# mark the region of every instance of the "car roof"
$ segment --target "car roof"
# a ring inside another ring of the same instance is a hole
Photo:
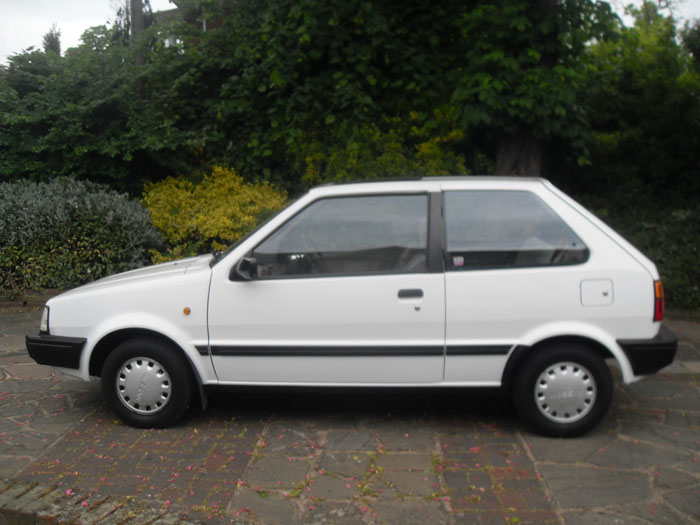
[[[445,181],[497,181],[510,182],[523,181],[542,182],[547,180],[541,177],[510,176],[496,175],[441,175],[439,176],[407,177],[391,177],[363,180],[336,182],[330,182],[319,185],[315,187],[342,186],[361,184],[377,184],[397,182]]]
[[[399,192],[440,191],[444,189],[511,189],[515,190],[530,189],[534,186],[546,186],[551,185],[546,179],[535,177],[501,176],[440,176],[405,178],[375,179],[364,181],[330,183],[314,187],[308,192],[313,195],[336,195],[365,193]]]

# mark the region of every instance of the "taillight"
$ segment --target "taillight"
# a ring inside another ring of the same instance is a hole
[[[661,280],[656,280],[658,281],[654,281],[654,291],[655,295],[654,306],[654,322],[660,321],[663,319],[665,303],[664,305],[664,298],[663,285]]]

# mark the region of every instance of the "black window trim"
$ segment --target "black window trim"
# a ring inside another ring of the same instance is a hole
[[[440,273],[444,271],[443,231],[443,192],[422,189],[414,191],[386,192],[374,193],[373,192],[323,196],[310,202],[281,224],[248,251],[241,257],[252,257],[253,252],[270,237],[309,207],[322,200],[345,198],[380,197],[415,196],[423,195],[427,197],[427,219],[428,223],[427,232],[427,256],[428,262],[426,271],[417,272],[401,271],[384,271],[368,273],[339,273],[262,276],[256,277],[255,281],[265,281],[351,277],[378,277],[390,275],[402,275]],[[238,264],[238,259],[234,264]]]

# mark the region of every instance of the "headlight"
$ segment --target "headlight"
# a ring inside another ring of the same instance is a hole
[[[40,332],[45,333],[49,333],[49,308],[48,306],[44,306],[44,307],[40,323]]]

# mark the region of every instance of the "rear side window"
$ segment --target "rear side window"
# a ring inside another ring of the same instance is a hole
[[[454,191],[445,193],[446,241],[446,268],[453,271],[489,268],[511,268],[581,264],[588,259],[589,251],[579,237],[536,195],[527,191]]]
[[[309,276],[318,275],[361,275],[381,273],[410,273],[427,271],[428,195],[380,195],[328,198],[314,202],[291,219],[254,249],[252,254],[258,263],[259,277]]]

